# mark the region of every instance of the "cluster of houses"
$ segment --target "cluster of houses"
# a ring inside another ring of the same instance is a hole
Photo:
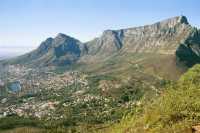
[[[9,106],[4,108],[1,108],[0,113],[0,118],[12,115],[16,115],[26,117],[35,117],[40,119],[47,116],[49,117],[53,116],[52,113],[54,113],[56,106],[60,103],[57,101],[45,101],[41,102],[33,100],[28,100],[20,104],[12,105]]]
[[[13,96],[17,96],[18,98],[22,98],[22,99],[22,102],[11,104],[9,100],[13,98],[11,98],[7,97],[2,99],[0,99],[0,118],[5,117],[11,115],[15,115],[27,117],[31,116],[33,117],[42,118],[47,116],[49,118],[53,117],[53,113],[56,109],[57,105],[61,102],[58,101],[52,100],[51,101],[47,100],[43,101],[36,98],[38,97],[31,96],[27,98],[23,98],[22,97],[22,96],[26,96],[27,94],[31,94],[42,93],[41,90],[55,90],[55,92],[65,87],[78,84],[82,86],[82,88],[84,88],[88,87],[88,83],[86,77],[87,77],[85,74],[77,72],[66,72],[62,74],[57,74],[53,72],[44,71],[27,68],[23,66],[17,65],[18,66],[10,65],[8,71],[8,79],[5,80],[8,82],[4,83],[1,79],[0,82],[0,87],[3,86],[7,85],[11,97]],[[59,116],[59,118],[55,117],[54,118],[54,119],[58,119],[63,116]],[[77,91],[77,93],[82,93],[79,91]],[[19,94],[17,95],[14,94]],[[52,95],[54,94],[49,94]]]

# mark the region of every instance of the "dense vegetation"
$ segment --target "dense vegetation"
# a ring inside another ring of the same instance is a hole
[[[200,65],[197,65],[192,68],[180,78],[180,80],[175,83],[168,83],[165,90],[159,98],[155,99],[153,103],[147,105],[143,108],[137,109],[140,111],[135,111],[134,115],[131,114],[123,119],[120,124],[115,125],[108,131],[115,133],[127,132],[136,133],[140,132],[141,133],[146,132],[150,133],[161,132],[159,133],[168,132],[170,133],[175,132],[185,133],[192,132],[192,128],[200,122],[200,81]]]

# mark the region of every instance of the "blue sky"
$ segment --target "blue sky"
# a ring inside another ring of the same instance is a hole
[[[79,39],[84,42],[92,39],[100,35],[103,30],[110,29],[117,29],[138,26],[153,23],[160,20],[175,16],[184,15],[189,19],[190,24],[195,26],[200,27],[200,0],[0,0],[0,48],[19,47],[37,47],[40,43],[42,41],[51,36],[54,37],[61,32]]]

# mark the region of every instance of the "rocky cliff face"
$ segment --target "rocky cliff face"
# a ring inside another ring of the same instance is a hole
[[[181,17],[176,17],[159,22],[152,25],[149,25],[141,27],[132,28],[117,30],[109,30],[105,31],[101,37],[96,39],[92,43],[88,43],[87,45],[91,54],[98,53],[98,51],[101,55],[104,54],[112,54],[112,53],[120,50],[126,52],[148,52],[169,53],[174,53],[180,42],[186,39],[190,32],[192,28],[189,24],[185,16],[179,16]],[[94,53],[92,52],[95,51]]]

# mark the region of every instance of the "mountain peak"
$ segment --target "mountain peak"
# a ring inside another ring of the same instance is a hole
[[[58,33],[56,37],[55,36],[54,41],[58,44],[59,43],[63,43],[65,41],[72,41],[81,42],[75,38],[72,37],[62,33]]]

